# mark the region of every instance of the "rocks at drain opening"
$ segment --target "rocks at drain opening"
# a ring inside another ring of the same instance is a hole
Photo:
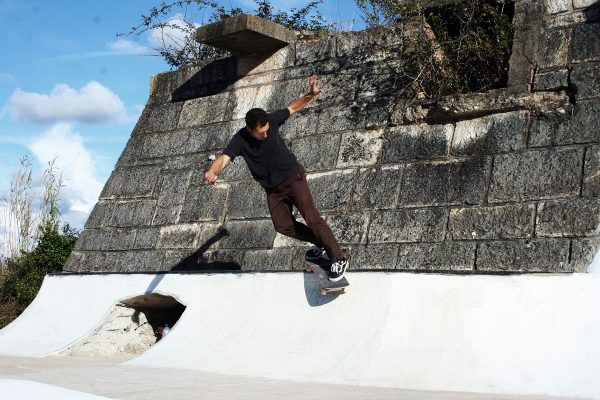
[[[133,356],[141,354],[161,338],[159,324],[154,328],[148,320],[146,313],[137,309],[118,304],[111,311],[103,323],[93,332],[88,336],[61,353],[62,355],[71,356]]]

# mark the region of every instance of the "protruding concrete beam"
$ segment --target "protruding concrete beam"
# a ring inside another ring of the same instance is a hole
[[[233,17],[198,28],[196,32],[196,39],[198,42],[231,52],[234,55],[244,55],[254,53],[261,53],[272,52],[287,45],[295,40],[294,32],[278,24],[250,14],[244,14],[239,16]]]

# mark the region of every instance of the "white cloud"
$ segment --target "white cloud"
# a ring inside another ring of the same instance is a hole
[[[121,38],[116,41],[107,43],[107,48],[116,54],[128,54],[143,55],[154,54],[154,51],[148,47],[139,44],[133,41]]]
[[[123,122],[129,120],[124,104],[116,94],[96,81],[91,81],[78,91],[65,84],[57,84],[49,95],[31,92],[26,92],[18,88],[13,93],[5,110],[15,121],[43,124],[51,124],[59,122],[80,122],[90,124],[102,124],[114,122]]]
[[[77,60],[94,58],[115,56],[136,55],[156,55],[156,52],[151,48],[140,44],[131,40],[120,38],[118,40],[106,43],[107,50],[91,51],[77,53],[65,54],[52,57],[53,59],[64,60]]]
[[[103,182],[99,181],[96,175],[95,165],[90,153],[83,145],[83,140],[80,134],[74,131],[70,124],[61,123],[54,126],[35,139],[28,147],[46,169],[50,161],[54,160],[54,165],[62,174],[64,187],[61,191],[62,195],[61,206],[62,220],[76,227],[82,227],[97,199],[103,187]]]
[[[194,22],[187,22],[182,14],[177,14],[166,22],[164,27],[160,28],[156,28],[149,31],[149,42],[153,48],[162,48],[173,47],[178,49],[183,48],[190,35],[194,34],[196,29],[201,25]]]

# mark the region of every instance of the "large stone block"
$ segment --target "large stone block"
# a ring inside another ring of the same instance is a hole
[[[403,270],[425,270],[448,271],[474,270],[475,250],[476,245],[471,243],[434,243],[402,244],[399,247],[396,268]]]
[[[577,9],[580,8],[584,8],[593,6],[598,4],[598,0],[573,0],[573,7]]]
[[[388,101],[382,99],[359,103],[356,102],[351,105],[336,105],[319,110],[319,116],[317,128],[317,133],[357,130],[363,128],[374,128],[387,126],[392,104]]]
[[[591,146],[586,151],[584,171],[582,195],[586,197],[600,197],[600,146]]]
[[[284,108],[290,103],[308,92],[309,89],[307,80],[303,78],[301,79],[297,79],[282,81],[278,81],[268,85],[264,85],[259,88],[254,99],[254,107],[262,108],[269,112]]]
[[[226,249],[233,249],[271,248],[275,237],[275,232],[271,220],[253,220],[249,221],[226,221],[226,228],[230,234],[220,242],[220,247]]]
[[[73,250],[69,256],[63,267],[63,271],[68,272],[81,272],[86,270],[85,259],[85,254],[82,252],[80,252]]]
[[[375,63],[357,64],[362,67],[356,73],[362,76],[357,92],[357,98],[362,100],[373,98],[384,98],[392,96],[397,99],[400,98],[412,98],[414,95],[415,85],[414,76],[412,71],[407,71],[408,67],[403,64],[395,55],[390,58],[387,54],[382,56],[383,59],[375,61]]]
[[[214,123],[225,120],[228,101],[233,94],[228,92],[215,94],[211,96],[207,96],[185,101],[182,108],[177,126],[180,128],[186,128]]]
[[[539,240],[528,243],[524,240],[518,240],[498,242],[485,242],[480,244],[477,253],[476,269],[479,271],[512,271],[516,272],[520,271],[531,272],[571,272],[573,267],[568,264],[569,244],[569,240],[549,239]]]
[[[157,245],[160,229],[156,227],[150,228],[140,228],[136,229],[135,239],[133,249],[152,249]]]
[[[421,125],[415,125],[401,126],[387,129],[385,135],[385,141],[383,145],[382,163],[393,163],[416,160],[422,160],[444,158],[448,156],[449,146],[452,134],[454,128],[452,124],[442,125],[419,124]]]
[[[79,237],[76,243],[75,250],[80,251],[122,250],[126,250],[133,246],[136,233],[135,230],[127,229],[101,228],[103,229],[85,229]]]
[[[296,65],[302,65],[330,59],[335,57],[335,38],[326,37],[318,40],[304,41],[296,42],[295,48],[296,52]]]
[[[152,196],[154,190],[157,185],[160,168],[159,166],[150,165],[150,166],[129,167],[121,168],[114,170],[111,176],[105,186],[100,196],[101,199],[118,198],[133,198],[148,197]]]
[[[141,133],[156,133],[168,131],[175,129],[177,126],[184,103],[167,103],[153,106],[147,106],[143,111],[134,130],[134,134]]]
[[[332,73],[319,75],[318,83],[320,87],[325,89],[309,103],[309,107],[326,107],[332,104],[337,103],[347,104],[352,102],[355,98],[355,94],[359,87],[359,79],[357,75],[354,71],[339,70]],[[305,87],[303,93],[307,93],[310,89],[308,82],[308,77],[304,77]]]
[[[116,168],[124,167],[134,165],[139,160],[141,153],[141,148],[144,141],[146,135],[134,135],[129,138],[125,147],[123,151],[119,157],[116,164]]]
[[[139,159],[149,159],[174,156],[188,153],[193,139],[190,131],[178,131],[156,134],[149,134],[144,136],[139,146]]]
[[[541,202],[538,208],[536,228],[536,236],[541,237],[562,237],[585,236],[594,236],[600,234],[600,199],[573,199],[569,200],[564,200]]]
[[[113,203],[109,202],[98,201],[95,205],[90,214],[85,224],[85,229],[104,227],[110,216],[112,213]]]
[[[356,183],[352,195],[352,209],[367,209],[394,208],[397,204],[401,182],[403,167],[399,166],[392,166],[373,169],[360,169],[357,174]]]
[[[464,121],[457,121],[452,146],[452,154],[457,155],[472,155],[501,153],[523,149],[525,147],[527,130],[529,118],[529,113],[525,111],[519,111],[492,115],[480,118]]]
[[[595,64],[590,64],[576,65],[573,69],[570,75],[571,85],[574,90],[576,98],[579,100],[587,99],[600,96],[600,92],[598,88],[600,87],[600,63]]]
[[[572,51],[572,62],[579,62],[596,61],[600,60],[600,23],[593,24],[585,24],[575,27],[573,32]]]
[[[245,251],[243,262],[243,268],[246,269],[260,271],[269,270],[282,271],[291,270],[293,267],[293,260],[297,252],[297,249],[291,248],[277,248],[279,249],[256,250]]]
[[[513,238],[524,238],[533,233],[533,224],[535,209],[533,204],[527,205],[514,205],[491,207],[476,207],[457,209],[451,209],[448,228],[449,236],[452,240],[508,239]]]
[[[192,170],[167,170],[160,173],[160,188],[158,194],[158,206],[169,206],[182,204],[184,202],[186,189],[188,187]]]
[[[395,269],[399,245],[395,244],[390,245],[386,244],[384,245],[361,245],[352,247],[352,254],[350,262],[350,268],[355,269]]]
[[[158,226],[169,225],[177,223],[179,220],[179,216],[183,207],[182,203],[178,205],[157,206],[154,212],[152,219],[152,226]]]
[[[403,27],[399,24],[392,24],[388,25],[373,27],[367,30],[355,32],[342,32],[336,37],[337,41],[337,56],[351,59],[353,61],[357,59],[362,61],[369,60],[374,54],[380,51],[387,53],[392,52],[396,52],[402,48],[405,37]]]
[[[216,186],[202,185],[198,186],[194,186],[189,189],[185,198],[179,221],[184,222],[211,221],[219,221],[224,215],[227,197],[229,190],[229,185],[217,184]]]
[[[248,87],[246,88],[240,88],[231,92],[225,114],[224,120],[233,120],[245,118],[247,112],[254,107],[255,98],[257,97],[258,87]]]
[[[121,256],[122,260],[120,266],[119,272],[144,272],[159,271],[163,270],[164,260],[164,252],[160,250],[139,250],[135,251],[127,251]]]
[[[540,68],[550,68],[560,66],[566,66],[568,63],[568,58],[570,41],[572,36],[570,29],[556,29],[552,30],[548,30],[544,31],[544,35],[542,41],[544,50],[540,56]]]
[[[448,211],[440,208],[429,208],[425,209],[416,209],[389,211],[377,212],[373,215],[368,234],[368,244],[399,242],[425,242],[442,241],[444,238],[444,231],[448,215]]]
[[[350,191],[355,175],[354,170],[343,170],[339,171],[313,174],[308,175],[307,179],[313,195],[317,209],[322,212],[329,211],[339,211],[346,208],[350,199]]]
[[[157,246],[159,248],[196,248],[198,245],[198,239],[202,231],[208,228],[201,224],[185,224],[181,223],[176,225],[165,226],[160,229]],[[213,225],[208,225],[206,226],[210,227]]]
[[[560,69],[536,74],[533,86],[533,91],[540,91],[563,90],[569,88],[569,75],[570,73],[568,69]]]
[[[588,7],[590,8],[575,10],[574,12],[570,12],[558,14],[549,19],[545,21],[546,28],[567,27],[571,27],[575,25],[582,24],[591,23],[600,20],[600,8],[594,7]]]
[[[325,169],[329,169],[335,166],[340,145],[340,134],[325,134],[323,135],[316,135],[308,136],[297,139],[291,141],[289,147],[291,151],[295,154],[299,162],[308,170],[312,171]]]
[[[318,120],[320,112],[313,108],[305,108],[300,111],[289,118],[284,124],[280,126],[280,135],[285,139],[291,139],[300,137],[313,135],[317,132]]]
[[[360,132],[355,131],[343,133],[336,166],[342,168],[353,166],[364,166],[373,165],[377,163],[383,142],[383,129]]]
[[[595,238],[577,239],[572,240],[571,260],[570,261],[571,269],[576,272],[588,272],[588,269],[594,258],[600,248],[600,238],[594,237]]]
[[[400,200],[401,205],[438,205],[479,204],[482,200],[482,196],[485,192],[485,179],[488,168],[489,160],[485,158],[472,158],[464,160],[443,162],[431,162],[410,164],[406,166],[404,181],[401,191]]]
[[[227,205],[227,219],[264,218],[270,216],[267,203],[267,196],[265,190],[256,182],[252,180],[246,180],[235,184],[231,184],[229,194]]]
[[[545,0],[547,12],[550,14],[555,14],[561,12],[567,11],[569,8],[570,1],[568,0]]]
[[[133,200],[135,201],[115,202],[113,206],[112,212],[106,223],[106,226],[121,227],[127,227],[148,226],[150,225],[156,204],[156,200]]]
[[[559,149],[546,150],[504,155],[495,157],[488,196],[488,202],[493,203],[562,197],[578,196],[581,177],[582,165],[582,152],[578,149]]]
[[[218,151],[219,153],[224,149],[231,139],[239,130],[245,126],[245,122],[241,120],[237,121],[218,123],[213,125],[193,128],[188,131],[190,136],[190,141],[186,152]]]
[[[560,124],[557,130],[555,138],[555,143],[561,145],[579,143],[600,142],[600,125],[597,116],[600,115],[600,99],[594,100],[586,100],[577,102],[574,109],[574,113],[570,119]]]
[[[237,57],[237,69],[239,74],[244,76],[257,74],[291,67],[294,65],[295,53],[295,49],[293,45],[291,45],[280,49],[273,53],[261,54],[254,54]]]
[[[204,265],[202,269],[215,270],[221,270],[225,271],[230,270],[253,270],[244,265],[244,260],[246,251],[242,250],[226,250],[218,249],[209,253],[209,260],[208,264]]]
[[[561,109],[557,112],[545,113],[541,113],[532,118],[529,130],[528,145],[530,147],[548,147],[552,145],[558,126],[563,123],[570,117],[565,109]]]
[[[84,252],[84,264],[80,265],[80,269],[76,272],[127,272],[132,271],[131,267],[126,262],[123,256],[125,254],[121,251],[93,251],[93,252]]]
[[[369,214],[365,213],[359,213],[361,214],[334,215],[328,217],[327,222],[339,244],[360,244],[365,242],[369,220]]]

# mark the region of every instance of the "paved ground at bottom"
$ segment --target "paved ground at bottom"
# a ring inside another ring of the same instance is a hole
[[[542,400],[559,399],[556,397],[532,396],[514,396],[487,394],[421,391],[359,386],[337,385],[221,375],[196,371],[167,368],[152,368],[119,365],[124,359],[96,358],[81,358],[56,356],[44,358],[24,358],[0,357],[0,378],[22,380],[42,383],[114,399],[167,400],[171,399],[252,400],[290,399],[288,400],[333,399],[458,400]]]

